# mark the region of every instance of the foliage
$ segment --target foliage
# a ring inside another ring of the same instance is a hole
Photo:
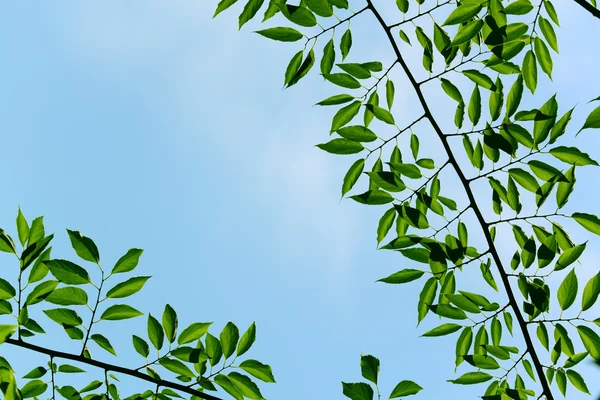
[[[72,246],[80,261],[76,262],[51,257],[53,235],[46,235],[42,216],[35,219],[29,224],[20,209],[16,220],[18,243],[4,230],[0,230],[0,250],[17,258],[18,264],[13,282],[0,277],[0,314],[13,320],[13,325],[0,325],[0,346],[11,345],[47,356],[47,363],[36,365],[22,377],[24,384],[19,385],[9,361],[0,356],[0,388],[6,400],[47,396],[53,399],[59,395],[67,399],[173,399],[186,394],[195,399],[219,399],[208,393],[220,389],[238,400],[263,398],[256,380],[268,383],[275,382],[271,366],[246,356],[256,339],[256,324],[252,324],[243,332],[232,322],[227,323],[217,336],[208,332],[213,322],[195,322],[182,327],[177,313],[168,303],[160,315],[147,314],[147,332],[131,335],[131,347],[141,358],[136,368],[125,368],[122,363],[103,362],[96,354],[118,356],[111,342],[123,333],[113,327],[121,321],[144,316],[142,312],[128,304],[128,299],[143,288],[150,276],[133,276],[143,250],[132,248],[116,261],[111,270],[106,270],[101,266],[99,250],[94,241],[77,231],[66,230]],[[35,338],[48,332],[54,336],[56,327],[65,332],[77,352],[65,352],[35,344]],[[128,376],[138,379],[139,392],[124,394],[120,388],[119,377]],[[86,373],[88,367],[93,380],[74,388],[73,376]],[[100,324],[113,334],[108,338],[97,331]]]
[[[294,6],[283,0],[248,0],[239,15],[239,29],[260,14],[264,23],[274,21],[275,26],[256,31],[265,38],[288,43],[304,42],[290,60],[284,74],[284,86],[293,87],[311,71],[317,70],[327,83],[337,87],[335,94],[316,104],[334,108],[330,130],[331,140],[317,146],[330,154],[355,155],[342,182],[342,194],[362,204],[385,207],[377,227],[377,241],[383,249],[395,251],[425,267],[421,269],[404,269],[379,280],[392,285],[420,281],[423,288],[417,301],[417,322],[432,314],[444,320],[441,325],[422,333],[425,338],[456,334],[456,368],[461,370],[451,383],[465,385],[487,383],[482,393],[484,399],[554,398],[556,388],[565,396],[568,385],[587,394],[585,379],[575,370],[585,358],[600,359],[599,319],[592,312],[600,291],[600,273],[581,283],[577,266],[587,243],[574,243],[560,221],[574,222],[593,234],[600,234],[600,218],[586,212],[567,211],[579,168],[599,166],[591,156],[571,144],[574,136],[587,129],[600,129],[600,106],[593,110],[579,129],[569,125],[575,108],[559,108],[558,95],[540,99],[536,92],[541,85],[550,85],[558,44],[559,17],[551,0],[395,0],[395,13],[384,12],[370,0],[355,12],[347,0],[302,0]],[[387,66],[376,60],[365,60],[352,53],[352,19],[374,17],[377,27],[389,42],[394,61]],[[423,110],[413,117],[394,105],[400,85],[391,77],[396,70],[402,73]],[[453,115],[434,114],[424,91],[437,84],[447,96],[445,107],[454,109]],[[353,399],[373,399],[374,392],[361,385],[343,393]],[[497,246],[512,230],[514,251],[504,255]],[[595,1],[574,0],[594,16],[600,17]],[[433,138],[442,146],[444,157],[435,156],[432,146],[419,145]],[[237,0],[221,0],[214,17],[233,6]],[[408,65],[417,51],[422,60],[419,72]],[[471,279],[474,269],[489,289]],[[401,22],[387,23],[388,16]]]

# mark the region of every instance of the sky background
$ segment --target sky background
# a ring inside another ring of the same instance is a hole
[[[257,321],[257,342],[249,355],[273,366],[277,385],[260,385],[267,399],[342,398],[340,381],[360,381],[359,357],[363,351],[382,359],[382,391],[387,394],[399,380],[412,379],[427,389],[418,398],[475,398],[481,389],[456,386],[444,381],[451,379],[455,337],[429,340],[417,336],[437,324],[433,317],[416,330],[416,298],[422,285],[386,286],[374,281],[413,264],[395,254],[376,251],[375,228],[384,208],[370,208],[339,199],[342,176],[351,163],[350,158],[330,156],[313,146],[326,140],[332,112],[311,105],[337,91],[314,74],[290,90],[282,91],[283,72],[289,59],[301,46],[271,42],[249,32],[258,28],[254,23],[237,32],[237,9],[212,21],[216,1],[108,1],[100,2],[16,2],[0,5],[0,48],[4,50],[0,70],[0,119],[3,190],[0,199],[0,226],[16,237],[14,221],[19,205],[28,219],[44,214],[47,232],[56,232],[53,256],[75,260],[64,228],[79,230],[96,241],[105,265],[111,265],[132,246],[145,249],[137,274],[154,276],[132,303],[144,311],[160,314],[167,301],[179,312],[182,326],[195,321],[214,321],[214,334],[230,319],[243,330],[253,321]],[[592,108],[584,102],[600,95],[597,77],[599,24],[572,2],[555,2],[561,18],[561,56],[555,58],[554,86],[540,89],[542,100],[558,91],[562,112],[580,103],[570,134]],[[365,60],[391,61],[390,50],[373,18],[366,15],[354,23],[354,54]],[[597,171],[581,169],[578,173],[578,188],[567,210],[597,212]],[[581,287],[597,270],[598,239],[576,229],[575,241],[591,240],[579,271]],[[418,110],[411,92],[398,74],[396,110]],[[110,325],[102,328],[122,352],[128,365],[138,366],[142,359],[129,358],[130,333],[119,339]],[[575,144],[600,159],[598,133],[589,130],[579,136]],[[596,370],[583,368],[592,394],[600,392]],[[429,92],[433,107],[444,111],[445,100],[436,87]],[[143,333],[145,320],[125,322],[123,332]],[[0,355],[15,355],[14,350],[2,346]],[[570,389],[569,399],[588,398]],[[10,257],[2,257],[3,270],[9,269]]]

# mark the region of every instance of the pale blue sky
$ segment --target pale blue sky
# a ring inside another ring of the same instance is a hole
[[[138,308],[158,314],[167,301],[179,312],[182,322],[215,321],[215,334],[230,319],[243,328],[256,320],[259,335],[251,356],[272,365],[278,384],[261,386],[267,399],[342,398],[340,381],[359,381],[359,356],[363,351],[382,358],[382,389],[388,392],[399,380],[412,379],[427,389],[419,398],[474,398],[481,390],[450,385],[455,338],[430,340],[417,337],[436,322],[432,319],[415,331],[417,284],[393,288],[373,281],[411,264],[397,255],[375,251],[375,225],[384,208],[372,209],[339,199],[341,180],[351,159],[328,155],[312,146],[326,140],[331,112],[311,105],[336,91],[314,74],[292,90],[282,91],[283,70],[298,46],[274,43],[250,33],[257,25],[249,25],[239,34],[234,12],[212,21],[213,1],[144,1],[87,3],[71,1],[51,4],[39,1],[4,4],[0,9],[0,47],[4,53],[0,65],[0,128],[2,132],[3,194],[0,200],[0,226],[11,233],[19,204],[29,219],[44,214],[48,231],[56,233],[54,256],[74,259],[64,228],[77,229],[96,240],[105,263],[111,264],[130,247],[145,248],[138,273],[153,275],[143,292],[133,299]],[[556,91],[565,110],[580,102],[574,126],[592,109],[583,102],[600,95],[597,73],[600,24],[566,0],[556,3],[561,17],[561,55],[555,59],[555,87],[542,90],[549,95]],[[391,60],[389,49],[373,19],[366,15],[354,24],[356,53],[367,59]],[[598,212],[593,169],[578,172],[579,187],[568,210]],[[588,277],[597,271],[598,241],[580,230],[574,236],[580,241],[591,239],[580,275]],[[397,75],[397,110],[417,110],[412,93]],[[597,132],[583,133],[576,143],[599,160]],[[119,341],[108,325],[105,329],[127,359],[130,333]],[[600,384],[588,368],[588,385],[593,392],[600,392]],[[145,320],[124,324],[134,333],[144,332]],[[433,107],[442,108],[443,102],[432,97]],[[589,398],[570,391],[570,399]],[[125,362],[137,367],[139,358]]]

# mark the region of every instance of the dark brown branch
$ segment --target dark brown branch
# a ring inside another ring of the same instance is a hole
[[[544,394],[548,400],[554,400],[554,398],[547,379],[544,373],[541,362],[537,354],[525,321],[519,309],[519,303],[515,297],[508,277],[485,221],[482,213],[476,201],[470,185],[452,151],[447,139],[438,125],[416,80],[401,54],[390,28],[386,24],[383,18],[379,12],[374,6],[371,0],[367,0],[368,6],[385,32],[394,51],[398,61],[402,67],[415,91],[426,116],[442,143],[451,163],[463,186],[473,210],[482,229],[491,253],[499,272],[503,285],[508,297],[510,305],[513,310],[524,338],[529,353],[531,357]]]
[[[574,0],[574,1],[594,16],[600,19],[600,10],[596,8],[591,4],[585,0]]]
[[[138,371],[114,365],[91,359],[86,358],[82,356],[49,349],[19,340],[8,338],[5,342],[10,344],[16,346],[34,351],[38,353],[45,354],[53,358],[67,359],[96,367],[108,371],[119,373],[130,376],[167,388],[173,389],[208,400],[222,400],[219,398],[177,383],[164,380],[158,380]]]

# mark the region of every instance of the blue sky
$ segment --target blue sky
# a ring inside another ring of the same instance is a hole
[[[267,399],[342,398],[340,381],[359,381],[359,355],[363,352],[381,357],[383,390],[389,392],[398,380],[412,379],[427,389],[420,398],[475,398],[479,390],[450,385],[454,340],[417,338],[434,320],[415,330],[417,285],[384,286],[373,281],[410,265],[410,261],[375,249],[375,226],[382,211],[339,200],[340,181],[351,161],[347,158],[330,156],[312,146],[326,140],[332,112],[311,106],[335,90],[314,74],[292,90],[281,91],[284,69],[297,47],[268,41],[250,33],[256,24],[238,31],[234,12],[212,21],[213,2],[179,0],[174,2],[110,1],[99,3],[64,2],[59,5],[40,2],[4,4],[0,16],[0,48],[4,49],[0,72],[0,128],[2,132],[3,194],[0,200],[0,226],[12,233],[18,205],[29,219],[44,214],[48,232],[56,232],[53,256],[74,259],[64,228],[76,229],[97,241],[103,261],[110,265],[131,247],[145,248],[138,273],[154,276],[133,304],[158,315],[167,301],[177,310],[183,323],[214,320],[215,334],[230,319],[243,328],[256,320],[259,335],[251,356],[272,365],[278,384],[262,386]],[[599,95],[594,37],[600,37],[600,24],[569,2],[555,2],[561,16],[561,56],[555,58],[554,86],[541,90],[549,95],[558,91],[561,107],[582,106],[574,126],[592,109],[583,102]],[[371,16],[355,22],[355,54],[390,62],[391,53]],[[578,172],[579,187],[568,210],[598,212],[593,169]],[[574,235],[579,241],[590,240],[580,276],[595,274],[599,240],[579,230]],[[417,110],[412,93],[397,75],[397,110]],[[597,132],[584,132],[576,143],[599,159]],[[108,326],[102,328],[121,349],[127,364],[137,366],[139,360],[128,358],[129,333],[119,340]],[[141,319],[124,325],[133,333],[142,334],[145,324]],[[591,378],[596,371],[586,370],[591,392],[600,392],[600,382]],[[438,87],[431,91],[433,106],[443,112],[444,98],[434,96]],[[569,399],[588,398],[571,391]]]

